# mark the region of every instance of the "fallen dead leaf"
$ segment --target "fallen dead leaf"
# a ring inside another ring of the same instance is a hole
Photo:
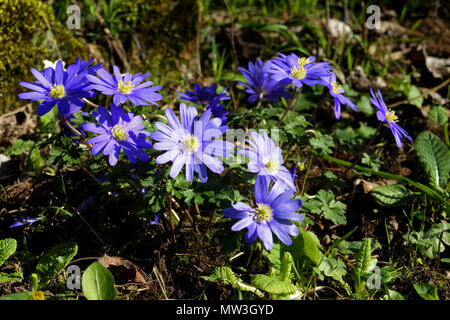
[[[121,258],[121,257],[105,255],[97,260],[97,261],[110,270],[113,275],[114,275],[115,279],[119,279],[125,282],[142,283],[149,283],[149,277],[138,267],[134,264],[128,260]]]

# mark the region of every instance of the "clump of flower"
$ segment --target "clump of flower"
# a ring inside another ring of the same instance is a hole
[[[105,156],[109,156],[109,164],[114,167],[117,163],[122,149],[131,162],[136,163],[138,159],[145,162],[149,160],[147,153],[141,149],[152,149],[152,143],[145,138],[150,136],[150,132],[143,130],[146,127],[142,124],[143,120],[141,116],[134,116],[133,112],[126,113],[122,108],[111,105],[111,114],[102,106],[98,107],[97,112],[93,112],[93,117],[101,124],[89,123],[83,123],[82,129],[99,135],[88,140],[87,143],[94,144],[91,151],[94,156],[102,152]]]
[[[210,86],[202,86],[197,83],[194,86],[194,91],[188,91],[185,93],[177,91],[180,95],[178,99],[189,101],[196,104],[200,104],[205,106],[214,102],[219,101],[226,100],[230,100],[230,97],[226,93],[227,88],[223,89],[218,95],[217,92],[217,83]]]
[[[250,172],[258,174],[258,176],[262,176],[270,180],[279,181],[287,188],[295,191],[296,189],[292,175],[287,168],[283,165],[284,161],[281,152],[281,148],[275,145],[273,141],[267,134],[267,132],[262,136],[256,132],[250,132],[251,140],[245,140],[250,146],[250,148],[242,149],[237,150],[237,153],[245,156],[251,159],[248,164],[248,168]]]
[[[270,190],[267,179],[257,176],[255,184],[254,194],[256,202],[256,206],[252,207],[242,202],[238,202],[234,204],[230,208],[226,208],[223,213],[225,217],[240,220],[231,227],[231,231],[238,231],[244,228],[248,230],[245,235],[245,243],[252,244],[258,237],[262,241],[266,250],[271,250],[273,246],[273,233],[285,244],[289,246],[293,243],[290,236],[296,236],[299,232],[298,227],[290,221],[302,221],[305,217],[295,212],[301,208],[301,200],[297,199],[289,199],[294,195],[292,190],[286,191],[284,186],[281,181],[276,182]]]
[[[173,164],[170,171],[170,176],[174,179],[185,165],[186,169],[186,180],[192,181],[194,172],[197,172],[201,181],[206,183],[207,179],[206,167],[216,174],[222,173],[224,169],[221,161],[217,157],[226,157],[230,155],[230,150],[234,147],[231,143],[213,138],[220,136],[228,130],[228,126],[222,126],[222,121],[218,118],[210,119],[212,114],[211,110],[206,110],[199,118],[196,108],[192,106],[186,107],[185,103],[180,103],[180,122],[173,111],[169,107],[165,111],[166,116],[169,126],[161,122],[156,122],[155,125],[159,130],[151,134],[151,137],[158,142],[154,144],[154,149],[166,152],[156,158],[156,163],[161,164],[171,161]]]
[[[397,145],[399,149],[402,147],[402,136],[411,141],[413,139],[408,135],[406,131],[397,124],[398,118],[394,111],[388,108],[383,100],[380,90],[375,94],[371,88],[370,90],[372,96],[370,100],[377,109],[377,117],[379,121],[386,122],[393,134]]]
[[[37,80],[35,83],[25,82],[20,82],[20,85],[34,91],[18,94],[19,98],[24,99],[28,99],[35,101],[44,100],[38,108],[37,114],[41,116],[49,112],[56,104],[60,114],[67,114],[70,110],[70,103],[80,107],[84,106],[83,98],[87,98],[92,96],[90,89],[90,83],[86,80],[86,76],[93,70],[88,67],[89,62],[78,62],[69,66],[64,70],[62,61],[58,60],[54,69],[51,67],[46,68],[42,73],[31,67],[31,71]]]
[[[153,81],[148,81],[141,83],[145,78],[151,75],[151,73],[144,74],[140,73],[132,75],[127,72],[123,75],[121,74],[119,69],[117,66],[113,66],[114,76],[105,70],[100,68],[97,73],[98,77],[91,75],[87,75],[87,77],[92,83],[91,88],[97,90],[106,95],[113,95],[113,102],[116,107],[124,103],[128,100],[135,105],[141,105],[148,106],[149,104],[158,105],[156,102],[162,100],[163,96],[156,92],[162,88],[161,86],[153,86]]]
[[[277,54],[280,55],[273,60],[270,60],[270,72],[276,81],[282,81],[287,80],[296,87],[300,88],[305,84],[311,86],[322,83],[320,77],[326,76],[330,74],[332,68],[330,64],[326,62],[314,62],[316,58],[312,56],[307,58],[299,57],[293,53],[286,55],[279,53]]]
[[[330,94],[335,100],[335,107],[334,111],[336,119],[340,119],[341,111],[341,104],[347,105],[355,111],[357,111],[357,106],[351,101],[346,97],[342,94],[346,92],[338,82],[334,73],[330,73],[332,74],[326,76],[322,76],[321,79],[323,80],[322,84],[328,88]]]
[[[260,60],[258,60],[254,63],[250,62],[248,64],[248,69],[241,67],[238,68],[247,80],[249,84],[239,81],[237,82],[241,84],[246,88],[246,92],[250,95],[247,100],[249,103],[253,103],[257,101],[261,101],[265,100],[273,102],[278,102],[281,97],[283,97],[287,99],[292,97],[292,94],[286,90],[286,86],[292,82],[288,79],[283,79],[279,81],[275,80],[270,72],[271,61],[264,63]]]

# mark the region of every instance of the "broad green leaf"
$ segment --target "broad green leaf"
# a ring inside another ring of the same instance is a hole
[[[16,251],[17,247],[17,242],[15,239],[9,238],[5,238],[7,239],[0,240],[0,266]]]
[[[9,273],[0,272],[0,283],[5,282],[18,282],[23,280],[23,273],[20,271],[17,272]]]
[[[423,165],[431,183],[435,186],[445,188],[449,177],[450,167],[450,157],[447,146],[436,136],[432,133],[424,130],[416,139],[414,145],[420,161]]]
[[[29,300],[30,296],[31,296],[32,292],[20,292],[22,293],[7,294],[9,295],[0,296],[0,300]]]
[[[76,254],[78,249],[76,242],[67,242],[56,246],[49,251],[48,253],[41,257],[36,267],[36,273],[38,276],[39,282],[38,289],[40,290],[44,288],[52,279],[64,269]]]
[[[374,188],[370,191],[370,194],[378,204],[382,206],[393,207],[400,206],[408,202],[412,198],[420,194],[412,191],[405,186],[401,184],[395,184],[393,185],[386,185],[378,186]]]
[[[281,260],[281,265],[279,279],[282,281],[288,281],[291,272],[292,262],[292,255],[288,252],[284,252],[283,256]]]
[[[410,99],[414,99],[415,100],[411,100],[410,103],[417,106],[417,107],[421,107],[423,103],[423,97],[422,97],[415,99],[413,98],[415,98],[421,95],[421,93],[417,87],[413,85],[409,85],[405,91],[408,100]]]
[[[398,292],[393,290],[388,289],[388,294],[384,295],[383,298],[385,300],[405,300],[403,296]]]
[[[83,274],[82,279],[82,290],[85,297],[89,300],[113,300],[116,296],[116,292],[114,278],[110,271],[98,262],[94,262],[87,268]]]
[[[417,283],[413,285],[416,291],[423,299],[428,300],[439,300],[439,298],[437,294],[437,288],[434,286],[429,284],[423,283]]]
[[[362,112],[363,113],[367,116],[371,116],[374,112],[374,109],[371,103],[368,95],[363,95],[357,103],[356,102],[358,112]]]
[[[259,274],[252,277],[251,283],[257,288],[266,292],[274,294],[288,294],[293,293],[297,290],[295,286],[289,282],[280,280],[263,274]]]
[[[436,105],[431,107],[428,114],[427,119],[438,123],[442,125],[446,123],[448,123],[448,118],[446,109],[441,106]]]
[[[313,232],[308,231],[304,231],[294,238],[292,244],[289,246],[282,246],[282,252],[286,251],[290,252],[296,265],[302,264],[305,260],[310,261],[317,265],[319,261],[319,254],[320,242]]]
[[[312,232],[308,231],[307,231],[302,232],[302,233],[304,249],[305,254],[310,260],[314,262],[314,264],[318,265],[319,261],[319,250],[316,244],[316,237]]]

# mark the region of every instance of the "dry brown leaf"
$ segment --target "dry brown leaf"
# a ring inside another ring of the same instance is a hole
[[[138,267],[134,264],[128,260],[121,258],[121,257],[105,255],[97,260],[104,266],[109,269],[116,279],[120,279],[125,282],[142,283],[148,283],[148,276]]]

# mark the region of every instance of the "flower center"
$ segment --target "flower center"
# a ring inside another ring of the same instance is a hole
[[[118,141],[122,141],[128,138],[128,131],[123,128],[123,126],[118,124],[119,125],[115,125],[111,131],[112,136]]]
[[[303,67],[304,66],[307,64],[311,63],[310,62],[309,58],[306,58],[302,57],[298,59],[298,64]]]
[[[264,163],[264,167],[267,169],[269,173],[273,175],[274,174],[279,171],[280,166],[278,161],[274,160],[270,160]]]
[[[342,87],[339,83],[340,82],[334,81],[332,82],[331,83],[333,93],[338,94],[342,93],[344,91]]]
[[[66,95],[65,89],[63,84],[59,85],[55,84],[51,87],[50,92],[50,96],[53,98],[64,98]]]
[[[388,110],[390,111],[386,112],[386,119],[390,122],[391,122],[395,123],[399,121],[397,116],[396,116],[394,111],[392,110]]]
[[[200,144],[198,138],[191,134],[184,137],[181,141],[181,147],[183,151],[188,152],[196,152],[199,148]]]
[[[256,221],[258,224],[262,222],[263,221],[270,221],[272,218],[272,209],[267,205],[262,203],[258,203],[256,208],[255,209],[254,218],[255,216]]]
[[[132,81],[127,81],[125,82],[121,80],[118,83],[118,88],[119,92],[123,93],[124,94],[129,94],[131,93],[134,86],[131,82]]]
[[[301,65],[291,68],[291,72],[290,75],[295,78],[298,79],[302,79],[306,77],[306,74],[307,72],[303,65]]]

